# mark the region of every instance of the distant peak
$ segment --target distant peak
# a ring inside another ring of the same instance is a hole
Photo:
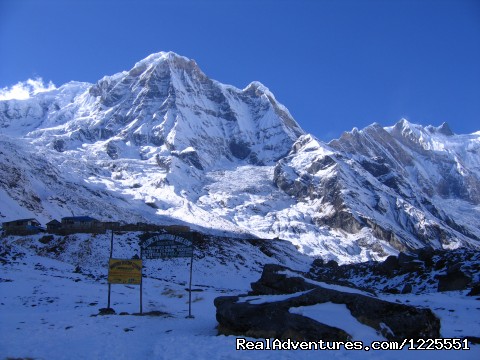
[[[454,135],[453,131],[450,129],[449,125],[445,122],[443,122],[440,126],[436,127],[435,127],[431,125],[426,126],[425,129],[429,131],[430,133],[435,134],[441,134],[446,136],[450,136]]]
[[[407,119],[403,118],[395,124],[391,129],[394,132],[404,135],[409,134],[415,133],[424,129],[424,127],[420,125],[409,122]],[[386,130],[389,131],[391,130]]]
[[[196,72],[202,75],[204,75],[200,69],[195,61],[186,57],[177,54],[174,52],[170,51],[168,52],[160,52],[152,54],[143,59],[136,63],[132,69],[130,70],[130,74],[135,75],[142,73],[146,70],[150,68],[165,68],[185,70],[189,72]]]
[[[438,132],[442,134],[447,136],[451,136],[454,135],[454,134],[447,122],[443,122],[439,127],[437,127]]]
[[[176,60],[180,60],[186,62],[190,62],[191,60],[186,57],[179,55],[174,52],[170,51],[166,52],[160,52],[151,54],[145,58],[136,63],[135,66],[147,63],[151,64],[153,63],[157,63],[162,61],[171,60],[175,61]]]
[[[376,130],[383,129],[383,127],[380,123],[376,122],[375,122],[371,124],[366,127],[365,130]]]
[[[258,96],[260,96],[264,94],[274,99],[276,98],[274,96],[267,87],[260,82],[258,81],[252,81],[247,87],[242,90],[245,92],[250,92],[254,93]]]
[[[395,127],[400,128],[408,128],[412,125],[407,119],[403,118],[402,119],[398,121],[395,125]]]

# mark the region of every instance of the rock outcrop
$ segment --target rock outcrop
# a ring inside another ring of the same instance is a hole
[[[242,335],[260,338],[272,338],[313,341],[321,339],[328,341],[345,341],[353,338],[348,332],[302,315],[290,313],[290,309],[328,303],[343,304],[357,321],[376,330],[379,337],[391,340],[399,340],[409,338],[434,338],[440,336],[440,321],[430,310],[382,300],[357,289],[312,282],[301,275],[279,265],[265,265],[261,279],[252,285],[252,292],[248,295],[221,297],[215,299],[216,312],[219,333],[227,335]],[[290,294],[282,297],[268,295]]]
[[[385,262],[368,262],[356,264],[348,264],[337,266],[333,266],[318,259],[313,262],[308,277],[318,281],[327,281],[344,285],[370,289],[376,292],[384,292],[396,294],[405,293],[415,293],[436,292],[464,290],[472,288],[480,281],[480,254],[475,249],[437,250],[430,248],[424,248],[410,254],[400,253],[398,257],[393,255],[386,258]]]

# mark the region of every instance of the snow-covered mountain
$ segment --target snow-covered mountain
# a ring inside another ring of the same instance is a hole
[[[321,143],[309,135],[301,137],[294,145],[292,152],[275,166],[274,182],[287,193],[303,201],[317,204],[317,211],[312,220],[319,227],[326,226],[332,229],[340,229],[349,234],[358,234],[367,231],[377,239],[382,239],[395,248],[401,250],[429,246],[436,248],[454,248],[462,244],[478,246],[480,235],[477,219],[479,215],[480,191],[480,138],[478,134],[468,135],[454,135],[445,123],[438,128],[415,125],[401,119],[395,126],[385,129],[376,123],[360,131],[355,129],[349,133],[344,133],[340,139],[331,141],[328,145]]]
[[[43,223],[55,218],[72,215],[89,215],[104,220],[166,224],[181,222],[210,233],[235,233],[239,236],[288,239],[306,254],[348,262],[382,258],[391,253],[429,245],[437,248],[480,247],[480,228],[477,221],[480,215],[480,134],[456,135],[444,124],[438,128],[415,125],[403,120],[388,129],[375,124],[360,131],[355,129],[326,145],[305,133],[269,90],[256,81],[242,90],[209,79],[193,61],[173,53],[158,53],[138,62],[131,70],[105,77],[95,84],[71,82],[55,90],[40,93],[25,100],[0,101],[0,217],[5,221],[34,216]]]

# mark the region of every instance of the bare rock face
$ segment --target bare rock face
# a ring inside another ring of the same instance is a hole
[[[360,323],[371,327],[388,340],[399,340],[409,338],[434,338],[440,336],[440,320],[428,309],[422,309],[402,304],[388,302],[369,295],[356,289],[341,287],[333,287],[326,284],[308,282],[302,275],[296,275],[287,268],[277,265],[266,265],[259,281],[252,284],[253,293],[261,298],[243,295],[216,298],[214,303],[217,309],[218,330],[220,334],[231,335],[242,335],[261,338],[272,338],[313,341],[321,339],[331,341],[343,341],[351,339],[350,334],[343,330],[322,323],[304,316],[290,313],[291,308],[303,307],[326,303],[343,304]],[[267,297],[263,301],[261,295],[271,295],[274,294],[292,294],[275,302]]]
[[[477,282],[472,285],[471,289],[467,295],[468,296],[476,296],[480,295],[480,282]]]
[[[378,293],[382,292],[398,294],[403,293],[426,293],[463,290],[471,288],[480,281],[480,255],[476,249],[437,250],[430,248],[424,248],[408,254],[400,253],[398,257],[391,255],[383,262],[368,262],[356,264],[344,264],[333,268],[320,261],[314,261],[307,277],[318,281],[326,281],[353,286],[370,289]]]
[[[443,275],[438,275],[437,277],[439,281],[438,284],[438,292],[447,291],[465,290],[471,282],[472,278],[464,273],[462,270],[457,270],[450,273]]]
[[[304,277],[289,277],[285,274],[280,272],[286,269],[283,266],[274,264],[265,264],[261,277],[257,282],[251,283],[252,290],[249,294],[254,295],[265,295],[288,294],[292,294],[303,291],[315,289],[315,285],[305,282]]]
[[[290,339],[300,341],[314,341],[321,339],[328,341],[347,341],[351,337],[343,330],[320,323],[312,319],[296,314],[289,313],[289,306],[288,302],[257,304],[251,304],[247,302],[240,302],[242,297],[229,297],[218,297],[214,302],[217,309],[217,320],[219,323],[218,330],[220,334],[229,335],[243,335],[256,338],[263,338]]]

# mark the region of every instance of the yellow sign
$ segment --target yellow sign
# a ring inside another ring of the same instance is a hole
[[[109,263],[108,283],[113,284],[124,284],[137,285],[141,284],[142,278],[142,260],[111,259],[110,258]]]

